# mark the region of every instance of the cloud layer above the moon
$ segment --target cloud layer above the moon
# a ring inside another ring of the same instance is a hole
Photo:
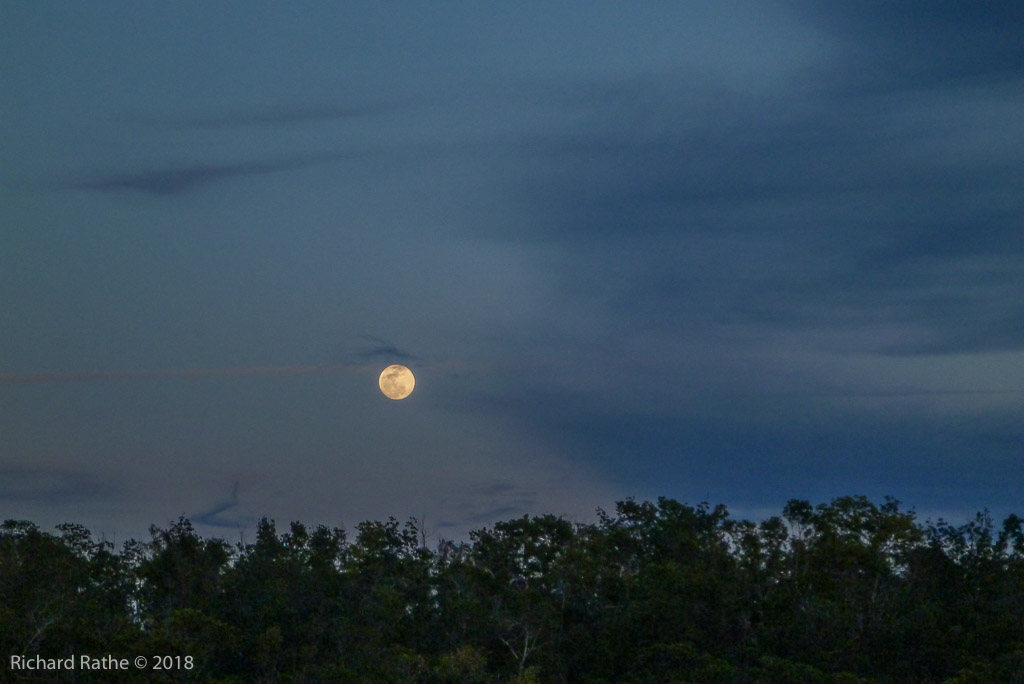
[[[56,522],[73,519],[128,535],[186,513],[221,535],[264,516],[351,525],[364,518],[425,516],[441,536],[523,513],[557,512],[582,517],[627,496],[721,501],[738,511],[776,510],[786,499],[888,494],[933,512],[1009,511],[1024,494],[1006,475],[1019,469],[1024,420],[1024,161],[1022,11],[1013,3],[792,2],[562,4],[544,9],[462,3],[315,7],[299,18],[285,8],[88,6],[3,8],[0,39],[5,75],[0,274],[4,303],[0,377],[0,500],[13,516]],[[391,362],[409,366],[418,377],[415,393],[391,403],[376,390],[376,375]],[[339,368],[344,372],[259,372],[275,368]]]

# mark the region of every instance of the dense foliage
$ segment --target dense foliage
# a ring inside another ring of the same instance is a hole
[[[119,553],[78,525],[64,524],[52,535],[25,521],[7,521],[0,529],[0,653],[55,658],[82,655],[192,655],[193,669],[124,673],[117,681],[327,682],[1024,682],[1024,525],[1014,514],[997,529],[986,512],[962,526],[919,522],[890,498],[881,507],[862,497],[846,497],[816,506],[794,499],[781,514],[758,523],[730,519],[724,506],[689,506],[663,497],[656,502],[620,501],[613,516],[601,511],[594,524],[578,524],[552,516],[513,519],[472,533],[470,543],[441,542],[429,549],[417,521],[363,522],[350,540],[343,530],[293,524],[281,535],[271,521],[261,520],[254,543],[234,545],[198,536],[187,519],[151,531],[151,541],[129,541]],[[5,661],[0,680],[54,681],[55,672],[12,671]],[[107,681],[111,678],[77,670],[73,681]]]

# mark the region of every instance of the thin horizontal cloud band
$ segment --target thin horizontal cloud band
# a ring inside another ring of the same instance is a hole
[[[350,372],[364,369],[364,365],[342,364],[330,364],[326,365],[299,365],[210,368],[114,370],[98,371],[10,375],[6,374],[0,375],[0,384],[36,384],[140,379],[181,379],[226,376],[291,375]]]
[[[355,372],[375,368],[374,363],[351,364],[291,365],[212,368],[159,369],[136,369],[28,374],[0,374],[0,384],[47,384],[144,379],[185,379],[213,377],[304,375]],[[903,398],[915,396],[942,395],[1004,395],[1024,393],[1024,389],[975,389],[909,388],[896,390],[871,392],[859,391],[844,392],[840,391],[818,393],[814,395],[840,398]],[[465,370],[481,371],[494,364],[465,364],[459,364]],[[449,367],[453,364],[442,364],[442,367]]]

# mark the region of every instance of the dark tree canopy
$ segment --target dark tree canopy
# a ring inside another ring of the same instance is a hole
[[[599,510],[597,522],[583,525],[549,515],[508,520],[471,533],[470,542],[427,545],[421,523],[362,522],[351,539],[342,529],[293,524],[282,534],[269,519],[260,520],[254,544],[200,538],[186,518],[152,530],[149,541],[129,541],[119,552],[78,525],[63,524],[52,534],[27,521],[7,521],[0,528],[0,651],[5,658],[0,675],[2,681],[110,681],[110,673],[13,670],[10,655],[56,659],[86,654],[191,656],[191,669],[120,673],[118,681],[285,682],[1024,682],[1024,520],[1012,514],[997,528],[986,511],[960,527],[944,521],[921,523],[892,498],[879,505],[857,495],[817,505],[793,499],[778,515],[757,523],[730,518],[725,506],[690,506],[664,497],[655,502],[621,501],[613,514]]]

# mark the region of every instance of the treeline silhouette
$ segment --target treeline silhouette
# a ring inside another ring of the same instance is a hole
[[[427,544],[423,526],[416,521],[362,522],[351,537],[341,529],[292,523],[284,534],[263,518],[251,545],[201,537],[184,517],[166,528],[152,527],[150,541],[128,541],[119,552],[78,524],[63,524],[53,535],[26,521],[6,521],[0,529],[0,658],[1,681],[371,682],[1024,682],[1024,526],[1013,514],[996,529],[987,511],[959,527],[943,521],[922,523],[890,497],[880,506],[858,495],[815,506],[792,499],[779,515],[758,523],[730,518],[724,506],[689,506],[670,499],[619,502],[613,515],[599,510],[596,523],[582,524],[551,516],[517,518],[472,532],[469,542]],[[119,673],[14,671],[9,656],[81,656],[191,655],[193,669]]]

